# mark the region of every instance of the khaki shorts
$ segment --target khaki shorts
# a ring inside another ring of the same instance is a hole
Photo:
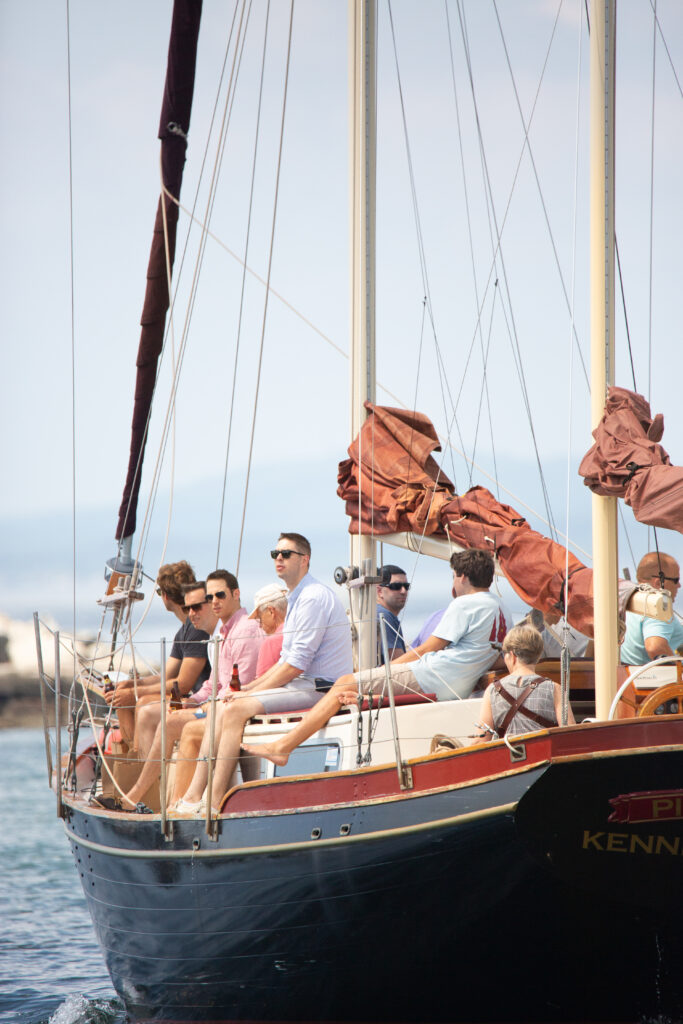
[[[424,692],[418,683],[410,663],[390,665],[390,672],[395,694],[420,694]],[[362,692],[366,694],[380,694],[386,691],[386,669],[384,665],[376,668],[364,670],[360,673],[355,673],[355,678],[360,681]]]

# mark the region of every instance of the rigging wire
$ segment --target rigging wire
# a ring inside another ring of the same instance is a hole
[[[77,557],[76,534],[76,474],[77,468],[76,445],[76,399],[75,376],[76,355],[75,346],[75,310],[73,186],[72,116],[71,71],[71,44],[70,1],[66,0],[67,92],[69,208],[69,269],[70,291],[70,338],[71,360],[71,407],[72,429],[71,448],[72,470],[71,492],[72,506],[72,612],[73,634],[75,638],[77,624],[76,595]],[[75,652],[73,674],[76,674]]]
[[[538,172],[529,137],[530,123],[526,125],[524,117],[514,74],[512,68],[507,45],[500,20],[497,1],[494,0],[494,8],[509,71],[519,114],[524,130],[525,146],[528,152],[551,245],[560,283],[569,315],[573,326],[573,337],[579,352],[586,382],[588,382],[588,371],[584,361],[583,354],[576,329],[573,313],[563,274],[546,204]],[[539,88],[544,76],[564,0],[559,0],[558,6],[539,84]]]
[[[633,386],[633,390],[637,391],[635,370],[629,323],[626,305],[625,293],[619,249],[615,232],[615,250],[623,312],[627,341],[627,347],[630,363]]]
[[[577,83],[576,94],[574,169],[573,183],[571,273],[570,289],[571,305],[571,321],[568,340],[568,391],[567,424],[566,499],[565,506],[565,535],[569,537],[571,521],[571,484],[572,480],[571,465],[572,416],[574,378],[574,351],[577,243],[579,150],[581,118],[581,75],[583,59],[583,25],[579,6],[577,58],[576,79]],[[564,626],[562,630],[561,647],[561,724],[566,725],[568,720],[571,660],[569,645],[569,546],[565,542],[565,557],[563,591]]]
[[[438,364],[442,370],[439,377],[445,422],[449,422],[444,385],[451,405],[454,411],[449,430],[450,435],[454,421],[460,442],[464,449],[465,445],[458,422],[447,376],[443,368],[443,361],[438,340],[430,289],[423,235],[409,134],[408,130],[403,87],[399,64],[396,37],[391,0],[387,0],[387,5],[393,50],[405,148],[417,242],[418,256],[426,308],[432,330]]]
[[[526,383],[521,360],[521,355],[511,302],[511,295],[502,248],[502,229],[498,225],[493,198],[493,193],[483,141],[483,137],[476,96],[469,43],[464,13],[460,0],[457,5],[466,60],[466,64],[477,127],[477,134],[486,190],[495,231],[496,246],[494,254],[494,262],[499,256],[506,292],[511,324],[505,316],[511,341],[513,356],[517,370],[523,399],[527,414],[546,512],[553,533],[557,535],[544,476],[541,464]],[[532,111],[533,115],[543,76],[541,76]],[[512,195],[511,191],[506,210],[506,216],[509,209]],[[521,164],[521,154],[517,172]]]
[[[202,224],[195,216],[208,155],[210,139],[212,134],[221,90],[235,26],[238,0],[235,0],[230,27],[213,108],[204,149],[187,232],[180,261],[176,273],[176,285],[172,298],[169,303],[169,317],[165,330],[158,366],[157,373],[152,392],[152,398],[145,425],[144,435],[146,440],[149,431],[154,400],[166,349],[171,320],[174,310],[186,257],[188,252],[191,229],[195,223]],[[162,197],[175,202],[180,207],[176,200],[171,197],[162,180]],[[136,467],[136,475],[142,471],[143,448],[141,450]],[[120,538],[116,553],[120,555],[124,538]],[[130,495],[126,511],[126,517],[130,510],[133,494]],[[140,550],[146,550],[146,543]]]
[[[207,228],[210,217],[217,184],[220,155],[220,141],[224,138],[227,127],[228,111],[230,107],[230,99],[234,89],[235,72],[238,61],[239,45],[244,23],[245,4],[242,3],[241,13],[230,76],[223,112],[223,116],[219,136],[219,144],[213,166],[204,218],[201,225],[201,235],[191,283],[190,291],[181,338],[177,365],[172,377],[171,387],[158,455],[153,477],[153,490],[156,494],[160,480],[161,467],[168,440],[170,414],[175,405],[181,370],[187,348],[191,320],[198,287],[199,273],[202,263],[206,245]],[[147,513],[145,523],[145,536],[151,525],[151,517]],[[164,186],[163,191],[166,196],[168,192]]]
[[[481,311],[483,307],[480,301],[474,247],[474,241],[470,211],[470,204],[465,163],[465,159],[459,101],[456,81],[452,34],[447,0],[443,0],[446,20],[448,46],[456,121],[461,175],[463,188],[471,267],[476,309]],[[475,329],[479,336],[481,349],[483,353],[483,341],[481,327],[481,313],[477,318]],[[496,462],[495,449],[492,436],[493,460],[495,466]],[[489,404],[489,419],[491,422],[491,412]],[[471,471],[469,481],[472,486]],[[494,290],[494,304],[496,294]]]
[[[246,516],[255,431],[258,406],[260,385],[268,307],[269,289],[272,266],[282,157],[291,55],[292,32],[295,0],[291,0],[287,48],[286,64],[279,144],[270,242],[268,258],[267,283],[264,299],[256,385],[250,437],[242,516],[236,561],[236,576],[239,571]]]
[[[649,243],[649,270],[648,347],[647,400],[651,402],[652,392],[652,366],[653,288],[654,194],[654,162],[655,140],[655,108],[656,86],[656,66],[657,14],[657,0],[654,0],[653,19],[651,113],[650,171],[650,200]]]
[[[219,564],[227,485],[229,457],[230,452],[239,355],[243,321],[244,300],[246,292],[246,277],[255,187],[263,92],[270,12],[270,0],[268,0],[266,8],[257,112],[247,221],[246,230],[244,260],[242,264],[242,274],[237,332],[230,403],[222,490],[220,508],[216,556],[216,569]]]

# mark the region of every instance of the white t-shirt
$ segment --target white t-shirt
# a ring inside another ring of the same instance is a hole
[[[438,651],[428,652],[412,665],[415,676],[421,688],[426,692],[436,694],[438,700],[449,700],[457,696],[465,698],[470,695],[477,681],[493,664],[500,653],[502,641],[511,622],[511,618],[495,595],[490,592],[479,592],[456,597],[447,608],[433,635],[448,642],[448,646]]]

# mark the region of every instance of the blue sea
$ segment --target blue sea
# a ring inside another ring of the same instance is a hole
[[[0,951],[0,1021],[25,1024],[123,1024],[125,1016],[110,983],[95,936],[61,821],[56,816],[56,798],[48,787],[43,730],[35,729],[0,730]]]

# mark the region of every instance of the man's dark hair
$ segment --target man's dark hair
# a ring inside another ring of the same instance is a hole
[[[198,589],[202,589],[206,592],[206,585],[204,581],[197,581],[183,584],[182,589],[182,593],[184,597],[188,593]]]
[[[381,585],[385,585],[389,583],[393,575],[406,575],[405,570],[393,564],[386,564],[380,568],[378,574],[381,578]]]
[[[460,552],[455,552],[451,555],[450,562],[451,567],[457,574],[467,577],[471,585],[478,588],[488,588],[492,584],[494,573],[494,561],[490,552],[482,549],[470,549]]]
[[[162,565],[159,569],[156,582],[158,586],[171,601],[178,605],[183,605],[182,586],[186,583],[194,581],[195,575],[191,566],[187,561],[183,560],[175,563],[169,563]]]
[[[223,580],[228,590],[232,592],[239,589],[239,584],[237,578],[231,572],[221,569],[217,569],[207,575],[206,581],[219,579]]]
[[[299,553],[311,556],[311,546],[308,540],[302,535],[298,533],[282,532],[277,541],[286,540],[295,545],[299,552]]]

